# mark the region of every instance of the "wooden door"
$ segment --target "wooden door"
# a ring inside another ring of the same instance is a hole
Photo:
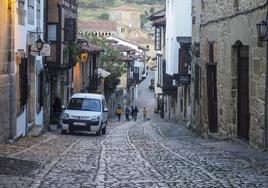
[[[207,85],[208,103],[208,115],[209,131],[214,133],[218,132],[218,114],[217,95],[217,68],[215,64],[211,65],[207,65]]]
[[[239,46],[237,52],[238,57],[237,60],[237,72],[238,76],[237,81],[238,85],[237,112],[237,116],[238,122],[237,126],[238,132],[238,137],[247,140],[249,140],[249,124],[250,120],[249,111],[249,56],[248,58],[249,51],[248,47],[244,46]]]

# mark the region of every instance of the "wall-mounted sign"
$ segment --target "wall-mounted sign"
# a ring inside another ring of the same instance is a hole
[[[191,84],[191,74],[174,74],[173,77],[177,81],[179,85],[186,85]]]

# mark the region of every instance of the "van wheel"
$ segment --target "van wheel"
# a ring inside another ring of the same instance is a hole
[[[106,125],[102,130],[102,134],[105,135],[106,133]]]
[[[66,134],[67,132],[67,131],[62,129],[61,132],[62,134]]]
[[[97,136],[101,136],[102,130],[102,128],[100,128],[96,133]]]

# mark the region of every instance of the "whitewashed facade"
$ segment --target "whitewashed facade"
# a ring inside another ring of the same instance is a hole
[[[172,75],[175,73],[178,73],[178,68],[179,56],[178,51],[180,47],[180,46],[176,39],[178,36],[182,37],[186,37],[191,36],[191,0],[185,0],[181,1],[177,0],[166,0],[166,64],[166,73]]]
[[[42,98],[42,91],[43,65],[43,61],[41,56],[31,56],[31,47],[39,37],[43,40],[44,6],[44,0],[22,0],[16,2],[17,9],[15,15],[15,49],[16,65],[15,67],[17,87],[16,91],[17,93],[17,115],[15,137],[26,135],[30,127],[36,125],[43,125],[43,113]],[[21,67],[22,63],[26,63],[27,77],[27,82],[22,83]],[[22,84],[27,85],[27,89],[25,90],[21,89]],[[26,96],[25,104],[21,99]]]

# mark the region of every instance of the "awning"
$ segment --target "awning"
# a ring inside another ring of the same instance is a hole
[[[99,68],[98,69],[98,74],[102,76],[104,78],[109,77],[107,76],[111,75],[111,73],[103,69]]]

